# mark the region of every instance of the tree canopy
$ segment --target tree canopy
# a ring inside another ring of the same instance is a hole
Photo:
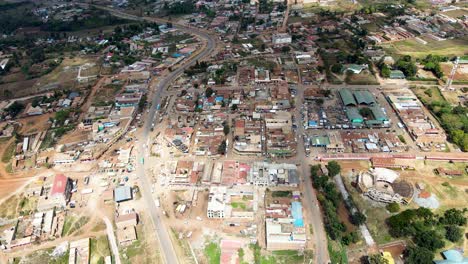
[[[341,167],[338,162],[334,161],[330,161],[329,163],[328,161],[327,167],[328,171],[328,175],[331,177],[338,175],[341,171]]]

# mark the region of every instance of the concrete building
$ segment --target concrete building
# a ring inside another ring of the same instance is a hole
[[[286,33],[277,33],[272,35],[272,41],[273,45],[279,45],[290,44],[292,41],[292,36]]]
[[[62,174],[57,174],[54,179],[53,185],[47,198],[41,198],[38,203],[37,208],[38,211],[43,211],[51,209],[55,207],[58,208],[65,208],[70,200],[72,187],[72,183],[69,178]]]
[[[227,187],[221,186],[212,186],[210,189],[209,198],[208,197],[207,217],[210,218],[224,218],[225,216]]]
[[[302,212],[302,204],[299,202],[292,202],[291,205],[281,204],[270,204],[266,209],[266,215],[265,226],[267,250],[304,250],[306,243],[306,235]]]
[[[117,227],[117,228],[122,229],[131,226],[136,226],[138,223],[138,217],[137,213],[133,212],[132,213],[126,214],[121,214],[115,217],[115,223]]]

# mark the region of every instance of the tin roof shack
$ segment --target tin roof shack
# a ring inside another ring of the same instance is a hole
[[[48,210],[54,208],[61,208],[61,209],[65,208],[70,200],[72,188],[73,188],[71,179],[62,174],[57,174],[54,179],[52,187],[48,196],[41,196],[38,202],[37,209],[39,211],[43,211]]]
[[[349,151],[356,153],[362,153],[371,152],[375,153],[380,152],[401,152],[406,150],[407,146],[400,141],[397,136],[393,133],[376,132],[372,133],[357,132],[351,131],[345,132],[340,132],[342,140],[345,144]]]
[[[70,243],[69,264],[85,264],[89,263],[90,259],[90,238],[84,238]]]
[[[302,204],[296,201],[290,204],[278,203],[274,203],[267,206],[265,214],[265,222],[266,226],[265,230],[266,234],[266,238],[267,250],[304,250],[306,243],[306,233],[303,219]]]
[[[280,111],[282,112],[270,113],[265,113],[264,116],[266,131],[266,150],[268,155],[275,157],[288,157],[294,155],[296,152],[297,144],[295,134],[292,129],[292,117],[291,113]]]

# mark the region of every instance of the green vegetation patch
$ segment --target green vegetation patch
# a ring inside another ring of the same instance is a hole
[[[272,197],[290,197],[292,196],[292,192],[290,191],[273,191],[272,193]]]
[[[77,219],[73,216],[67,216],[65,220],[62,232],[62,236],[65,236],[70,235],[77,231],[89,221],[89,217],[87,217],[83,216]]]
[[[95,238],[92,238],[90,242],[90,253],[91,257],[90,262],[93,263],[104,263],[104,260],[106,256],[110,256],[111,254],[109,244],[109,242],[106,235]]]
[[[205,247],[204,251],[208,259],[208,263],[211,264],[218,264],[220,263],[221,251],[220,247],[218,243],[217,243],[212,242],[205,246]]]
[[[2,157],[2,162],[4,163],[8,163],[11,159],[15,151],[16,143],[15,141],[12,141],[4,151]]]

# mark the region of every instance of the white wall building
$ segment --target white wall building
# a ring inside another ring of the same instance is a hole
[[[289,44],[292,42],[292,36],[286,33],[277,33],[272,35],[272,42],[274,45],[278,45]]]

